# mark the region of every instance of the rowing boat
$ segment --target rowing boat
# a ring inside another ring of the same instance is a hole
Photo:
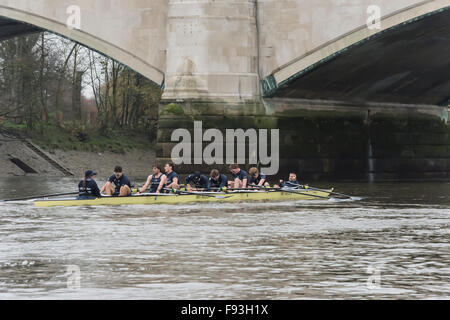
[[[287,192],[283,191],[252,191],[240,192],[218,193],[186,194],[144,194],[134,195],[127,197],[104,197],[93,199],[78,199],[74,198],[58,199],[44,199],[34,201],[35,206],[41,207],[64,206],[89,206],[112,205],[139,205],[162,204],[179,204],[199,202],[235,202],[258,201],[275,201],[298,200],[308,200],[327,199],[333,189],[321,191],[307,189],[296,192],[291,191]],[[204,195],[213,195],[211,197]]]
[[[144,194],[134,195],[127,197],[104,197],[93,199],[78,199],[74,198],[56,199],[42,199],[34,201],[35,206],[42,207],[64,206],[68,207],[73,206],[92,206],[115,205],[140,205],[163,204],[179,204],[201,202],[236,202],[259,201],[276,201],[299,200],[319,200],[328,198],[333,189],[325,190],[321,191],[308,189],[300,189],[302,190],[290,191],[275,190],[267,191],[235,191],[224,193],[218,192],[179,194]]]

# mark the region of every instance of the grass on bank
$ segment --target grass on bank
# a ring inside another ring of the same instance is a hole
[[[106,133],[98,129],[86,127],[71,123],[66,123],[61,126],[51,125],[46,125],[41,128],[37,129],[31,131],[27,129],[25,124],[16,124],[5,121],[0,124],[1,129],[29,138],[33,143],[50,152],[54,150],[72,151],[101,152],[109,151],[115,153],[123,154],[134,149],[141,150],[145,150],[154,149],[154,143],[152,143],[150,134],[145,132],[121,129],[113,130],[109,129]]]

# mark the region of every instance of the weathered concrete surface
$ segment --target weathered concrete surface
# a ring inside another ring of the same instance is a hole
[[[418,179],[450,179],[450,141],[448,121],[448,112],[446,108],[427,105],[397,105],[377,103],[358,103],[327,101],[314,101],[290,99],[265,99],[269,109],[277,117],[280,130],[280,142],[281,168],[293,168],[309,179],[327,179],[372,180],[376,181]]]
[[[204,0],[185,1],[169,1],[168,23],[166,84],[163,99],[201,99],[251,100],[259,95],[257,35],[255,13],[255,0],[222,1]]]
[[[19,159],[38,173],[36,174],[62,176],[62,173],[24,144],[21,139],[5,134],[0,133],[0,165],[2,169],[0,175],[5,176],[16,176],[27,175],[27,173],[19,167],[9,160],[15,158]]]
[[[192,132],[194,121],[202,121],[203,129],[217,128],[225,135],[225,129],[248,128],[280,129],[280,167],[279,176],[283,177],[292,170],[297,172],[302,178],[310,181],[323,179],[354,180],[373,180],[377,181],[419,179],[450,179],[450,130],[447,124],[448,116],[447,108],[430,105],[398,105],[375,103],[359,103],[312,100],[282,99],[265,99],[264,104],[252,103],[237,105],[199,101],[193,101],[177,104],[178,108],[161,106],[161,116],[159,122],[157,160],[160,162],[171,161],[171,150],[177,143],[170,140],[173,129],[186,128]],[[199,165],[190,164],[177,167],[178,172],[184,173],[200,170],[207,173],[213,168],[218,168],[225,173],[229,172],[227,164]],[[245,168],[252,166],[246,161]],[[204,141],[203,148],[210,143]]]
[[[57,33],[98,51],[113,58],[139,72],[159,85],[163,84],[166,58],[166,33],[168,0],[153,0],[149,1],[135,0],[121,1],[99,0],[94,1],[88,0],[36,0],[32,1],[24,0],[0,0],[0,16],[23,22]],[[70,16],[66,10],[71,6],[79,6],[81,15],[81,29],[71,29],[67,27],[67,21]]]
[[[351,1],[315,0],[201,0],[182,1],[162,0],[133,0],[127,1],[91,0],[0,0],[0,15],[63,35],[113,58],[139,72],[165,89],[163,98],[167,100],[184,99],[203,99],[236,102],[256,99],[261,96],[260,80],[266,79],[263,89],[269,91],[314,64],[368,37],[409,20],[450,5],[450,0],[355,0]],[[365,26],[370,14],[366,11],[370,5],[378,5],[382,11],[381,29],[370,30]],[[65,25],[70,15],[66,10],[73,5],[80,7],[81,19],[81,28],[72,30]]]

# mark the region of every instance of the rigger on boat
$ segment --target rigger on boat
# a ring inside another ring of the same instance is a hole
[[[267,181],[267,177],[256,168],[251,168],[248,173],[236,164],[230,165],[231,179],[216,169],[212,170],[209,178],[197,171],[187,176],[185,185],[180,185],[179,175],[175,172],[173,163],[166,163],[164,167],[165,173],[162,173],[161,167],[156,163],[152,168],[152,174],[148,176],[145,184],[141,188],[133,189],[130,181],[123,173],[119,176],[116,171],[123,171],[118,165],[115,169],[115,176],[111,176],[99,196],[97,184],[93,178],[96,173],[92,170],[86,171],[85,176],[80,182],[78,196],[71,198],[59,198],[53,199],[45,198],[35,200],[34,204],[39,207],[64,206],[130,205],[167,204],[175,204],[201,202],[232,202],[265,201],[312,200],[322,200],[329,199],[332,194],[349,197],[345,195],[336,193],[332,189],[320,189],[299,184],[296,173],[290,173],[288,180],[283,180],[271,187]]]

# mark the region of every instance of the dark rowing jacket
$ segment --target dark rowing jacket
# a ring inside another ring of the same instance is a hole
[[[264,174],[260,173],[259,173],[258,177],[254,178],[253,176],[249,176],[248,184],[249,182],[249,184],[253,184],[258,185],[259,183],[262,179],[266,180],[266,176]]]
[[[208,187],[209,189],[214,188],[220,188],[227,187],[228,185],[228,179],[226,175],[222,174],[220,174],[217,180],[214,180],[211,176],[209,179],[209,185]]]
[[[293,181],[289,181],[289,180],[287,181],[283,181],[283,184],[282,182],[281,187],[286,187],[290,188],[297,187],[299,186],[299,182],[297,180]]]
[[[98,187],[97,183],[92,179],[87,179],[86,181],[86,185],[85,187],[83,186],[84,180],[80,181],[78,186],[79,192],[79,196],[84,196],[101,197],[100,190]]]
[[[169,185],[172,183],[174,178],[178,178],[179,181],[179,177],[177,173],[173,171],[169,174],[166,173],[167,179],[166,185],[168,186]]]
[[[204,189],[208,188],[209,183],[208,182],[208,178],[205,176],[204,175],[196,176],[194,174],[190,174],[190,175],[186,177],[186,185],[190,183],[191,182],[193,182],[195,186],[195,188],[204,188]]]
[[[241,181],[245,179],[248,179],[248,173],[245,171],[241,169],[238,174],[236,174],[232,173],[233,179],[239,178]]]
[[[152,175],[152,178],[150,183],[149,190],[152,193],[156,193],[157,191],[157,189],[161,181],[161,179],[163,176],[162,172],[159,177],[157,177],[154,175]]]
[[[120,179],[117,179],[115,175],[113,175],[107,180],[110,182],[114,184],[116,193],[118,193],[120,192],[120,188],[125,185],[129,186],[131,190],[131,183],[127,176],[123,174],[122,175]]]

